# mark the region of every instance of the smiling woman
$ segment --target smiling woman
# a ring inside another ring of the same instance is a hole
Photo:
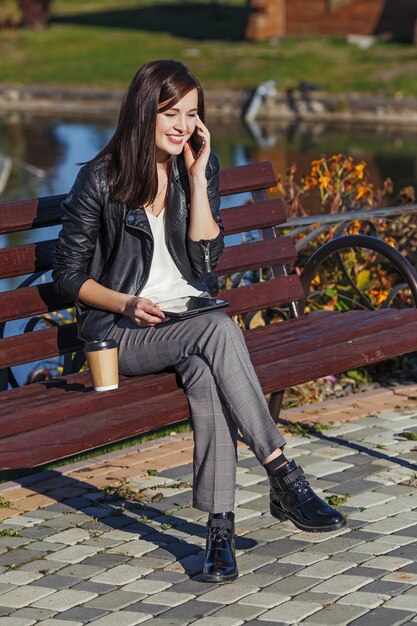
[[[271,483],[271,513],[280,520],[290,518],[300,529],[314,531],[331,531],[346,525],[343,516],[325,503],[312,490],[295,461],[289,463],[281,451],[286,440],[276,428],[251,361],[242,332],[236,323],[222,311],[212,310],[188,319],[167,317],[158,303],[176,298],[196,295],[204,297],[219,291],[213,272],[223,252],[223,227],[220,215],[219,170],[217,158],[211,150],[209,132],[204,123],[204,98],[200,83],[182,63],[172,60],[148,62],[137,72],[125,96],[114,135],[97,156],[82,168],[64,204],[66,212],[55,253],[53,278],[56,288],[61,295],[77,302],[79,333],[84,340],[114,339],[119,346],[119,370],[126,376],[150,374],[171,367],[177,372],[188,397],[195,438],[193,499],[194,506],[209,513],[206,556],[202,576],[205,581],[224,582],[233,580],[238,576],[234,547],[234,504],[237,436],[240,431],[266,471]]]

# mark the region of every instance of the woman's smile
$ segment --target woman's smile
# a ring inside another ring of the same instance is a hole
[[[182,143],[184,136],[182,135],[177,135],[167,134],[167,137],[169,141],[175,144],[182,144]]]

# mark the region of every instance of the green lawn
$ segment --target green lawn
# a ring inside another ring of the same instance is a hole
[[[296,86],[301,79],[317,83],[324,91],[380,91],[391,95],[400,92],[406,95],[417,95],[417,47],[383,42],[364,52],[338,38],[326,39],[313,37],[269,43],[248,43],[241,40],[248,9],[244,0],[233,0],[228,3],[209,4],[207,0],[195,3],[187,0],[146,2],[142,0],[55,0],[52,4],[52,23],[46,31],[21,30],[0,32],[0,82],[17,85],[22,84],[78,85],[96,88],[123,89],[139,65],[150,59],[172,57],[182,60],[193,70],[207,88],[254,88],[261,80],[274,79],[284,88]]]

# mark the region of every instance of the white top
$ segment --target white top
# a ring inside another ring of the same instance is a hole
[[[156,216],[147,211],[149,224],[152,232],[154,243],[154,250],[149,275],[147,280],[139,295],[141,297],[147,298],[156,303],[180,297],[195,295],[200,295],[202,292],[189,284],[181,274],[170,254],[167,247],[165,237],[165,208]]]

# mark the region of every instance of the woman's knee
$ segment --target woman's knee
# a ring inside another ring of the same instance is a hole
[[[177,371],[181,378],[182,383],[185,389],[187,390],[196,385],[201,386],[211,386],[214,382],[212,371],[208,363],[202,355],[197,354],[189,357],[185,360],[177,367]]]
[[[238,324],[222,311],[215,311],[207,313],[203,316],[206,327],[212,332],[213,336],[221,334],[243,337],[242,332]]]

